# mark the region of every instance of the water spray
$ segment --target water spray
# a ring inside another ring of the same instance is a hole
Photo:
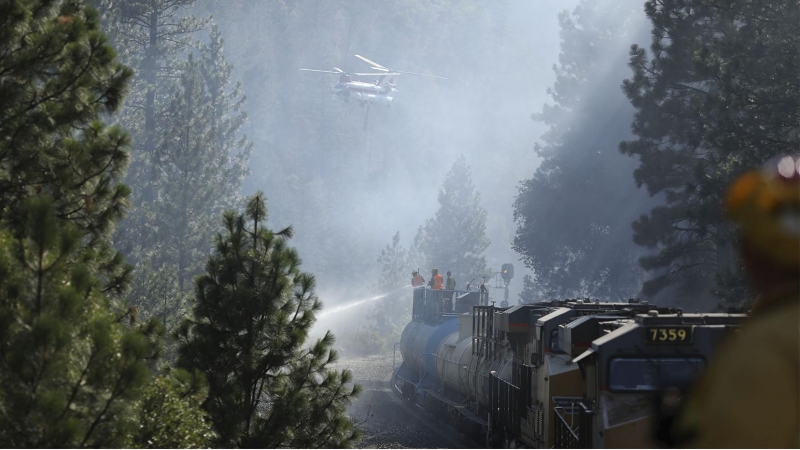
[[[319,315],[318,318],[321,319],[327,316],[347,310],[360,305],[366,303],[381,299],[411,287],[411,283],[401,288],[366,299],[359,300],[342,305],[337,306],[330,309],[323,310]]]

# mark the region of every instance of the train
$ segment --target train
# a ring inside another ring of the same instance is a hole
[[[679,309],[654,306],[644,301],[608,302],[586,299],[553,300],[512,306],[495,306],[486,292],[433,290],[418,287],[413,291],[412,316],[398,343],[403,362],[392,371],[391,388],[401,398],[416,405],[482,447],[531,448],[649,448],[657,445],[654,438],[659,419],[659,396],[670,390],[684,391],[707,364],[720,340],[737,328],[746,315],[741,313],[685,314]]]

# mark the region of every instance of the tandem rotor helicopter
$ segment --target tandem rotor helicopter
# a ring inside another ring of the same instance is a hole
[[[360,102],[362,106],[366,107],[365,128],[366,128],[370,104],[391,104],[397,91],[395,82],[395,78],[400,75],[412,75],[446,80],[448,78],[432,75],[393,70],[359,55],[354,56],[370,65],[371,69],[377,71],[369,73],[348,73],[334,66],[332,71],[300,68],[299,71],[333,74],[339,75],[339,80],[332,88],[336,97],[348,102],[352,98]],[[379,77],[374,81],[353,81],[353,77]]]

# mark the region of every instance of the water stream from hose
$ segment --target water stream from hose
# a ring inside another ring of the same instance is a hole
[[[409,284],[401,288],[366,299],[363,299],[336,306],[329,309],[325,308],[318,316],[319,319],[348,310],[357,306],[370,302],[376,301],[409,288],[412,284]]]

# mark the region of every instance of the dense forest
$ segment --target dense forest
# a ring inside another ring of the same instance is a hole
[[[735,249],[736,229],[723,218],[722,193],[737,175],[778,155],[796,152],[800,141],[800,7],[796,0],[576,0],[569,2],[446,0],[432,1],[0,0],[0,429],[2,447],[347,447],[358,442],[358,426],[346,408],[361,392],[350,371],[336,366],[338,350],[376,352],[389,349],[410,317],[408,286],[411,269],[452,271],[460,290],[471,280],[494,277],[502,263],[517,263],[512,303],[581,296],[614,300],[638,297],[667,305],[709,311],[753,302]],[[297,69],[369,70],[355,53],[396,69],[448,78],[401,77],[392,107],[366,107],[333,99],[334,78]],[[321,321],[326,308],[369,297],[373,300],[338,322]]]

